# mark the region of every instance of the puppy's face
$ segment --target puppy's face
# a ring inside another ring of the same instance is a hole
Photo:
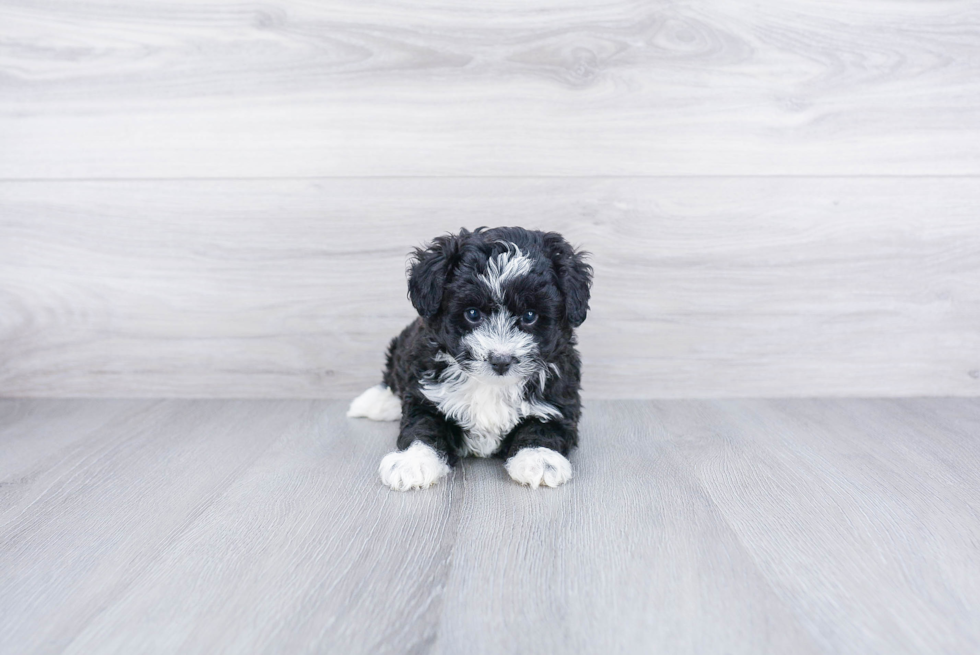
[[[577,253],[557,234],[526,231],[520,228],[499,228],[437,238],[428,248],[418,251],[410,273],[410,297],[443,351],[469,373],[490,384],[509,384],[545,373],[557,350],[571,338],[571,330],[584,320],[588,305],[591,270]]]
[[[481,253],[463,262],[457,274],[445,288],[445,310],[440,319],[442,329],[436,330],[437,334],[444,335],[443,345],[458,363],[471,373],[490,382],[509,383],[515,378],[526,378],[545,369],[549,347],[561,336],[557,325],[562,315],[559,293],[547,270],[550,266],[548,261],[525,252],[512,242],[495,243],[489,254]]]

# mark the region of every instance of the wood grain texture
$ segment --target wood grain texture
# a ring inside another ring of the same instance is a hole
[[[425,492],[391,493],[376,479],[376,463],[393,445],[396,426],[342,418],[344,403],[317,401],[1,401],[0,406],[0,583],[0,651],[23,653],[460,653],[566,652],[571,653],[969,653],[980,647],[980,519],[975,510],[980,482],[980,401],[975,399],[849,400],[594,401],[585,409],[582,446],[571,457],[576,477],[561,489],[531,491],[510,482],[498,461],[467,460],[445,481]],[[37,458],[5,457],[33,434],[47,445]]]
[[[897,652],[969,653],[980,647],[980,561],[977,557],[980,532],[974,494],[980,480],[973,466],[980,451],[975,437],[980,421],[977,403],[882,401],[785,401],[736,404],[654,403],[647,420],[660,421],[667,433],[688,435],[671,445],[687,471],[693,473],[774,592],[811,631],[818,631],[829,653]],[[932,466],[938,456],[946,463],[940,469]]]
[[[857,395],[975,395],[980,393],[980,225],[976,218],[980,189],[974,179],[639,178],[631,179],[389,179],[0,183],[0,396],[348,397],[377,382],[386,344],[415,315],[405,296],[404,270],[408,249],[442,232],[465,226],[516,224],[559,231],[592,253],[596,272],[591,315],[579,332],[585,363],[585,390],[589,397],[657,397]]]
[[[21,421],[3,429],[3,453],[26,438],[41,438],[45,455],[5,473],[1,510],[2,594],[0,614],[0,652],[61,651],[87,623],[106,610],[111,601],[142,576],[175,536],[183,532],[212,504],[233,477],[283,433],[276,420],[296,421],[297,405],[287,418],[262,407],[260,403],[232,403],[219,406],[163,403],[155,400],[71,407],[75,422],[53,419],[36,427]],[[106,423],[97,429],[89,427],[101,419]],[[57,415],[64,404],[50,405]],[[49,405],[40,406],[46,415]]]
[[[69,3],[59,0],[7,0],[0,5],[0,179],[441,175],[851,175],[980,174],[980,13],[972,0],[909,0],[751,2],[515,1],[500,3],[278,1],[264,4],[170,0]]]
[[[552,495],[537,494],[513,484],[498,463],[468,461],[467,490],[462,496],[461,522],[446,593],[449,598],[466,599],[441,618],[443,653],[453,653],[456,645],[472,642],[470,653],[601,652],[650,653],[821,653],[820,643],[765,580],[698,481],[671,452],[670,443],[685,436],[661,430],[647,404],[615,402],[587,406],[581,447],[572,457],[575,480]]]

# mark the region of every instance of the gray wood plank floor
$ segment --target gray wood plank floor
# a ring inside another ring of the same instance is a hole
[[[980,399],[922,400],[819,400],[609,401],[589,403],[584,417],[582,446],[571,458],[577,475],[563,489],[531,491],[513,484],[496,461],[467,460],[444,482],[426,492],[394,493],[381,486],[375,471],[379,458],[392,448],[396,425],[345,419],[342,401],[5,400],[0,408],[0,653],[258,652],[431,653],[633,652],[710,653],[973,653],[980,647]]]

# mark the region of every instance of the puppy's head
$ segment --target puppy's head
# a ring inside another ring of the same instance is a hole
[[[493,382],[507,383],[541,373],[571,337],[573,329],[585,320],[588,309],[592,269],[584,261],[585,253],[575,251],[559,234],[525,230],[521,228],[478,229],[473,232],[461,230],[459,234],[438,237],[426,247],[416,250],[409,272],[409,297],[442,349],[469,373]]]

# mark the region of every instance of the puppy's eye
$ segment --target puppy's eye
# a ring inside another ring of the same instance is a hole
[[[537,313],[532,310],[527,310],[521,317],[521,323],[526,326],[531,326],[536,322],[538,317]]]
[[[482,316],[480,310],[473,308],[469,308],[464,311],[464,316],[467,321],[471,323],[475,323],[479,322]]]

